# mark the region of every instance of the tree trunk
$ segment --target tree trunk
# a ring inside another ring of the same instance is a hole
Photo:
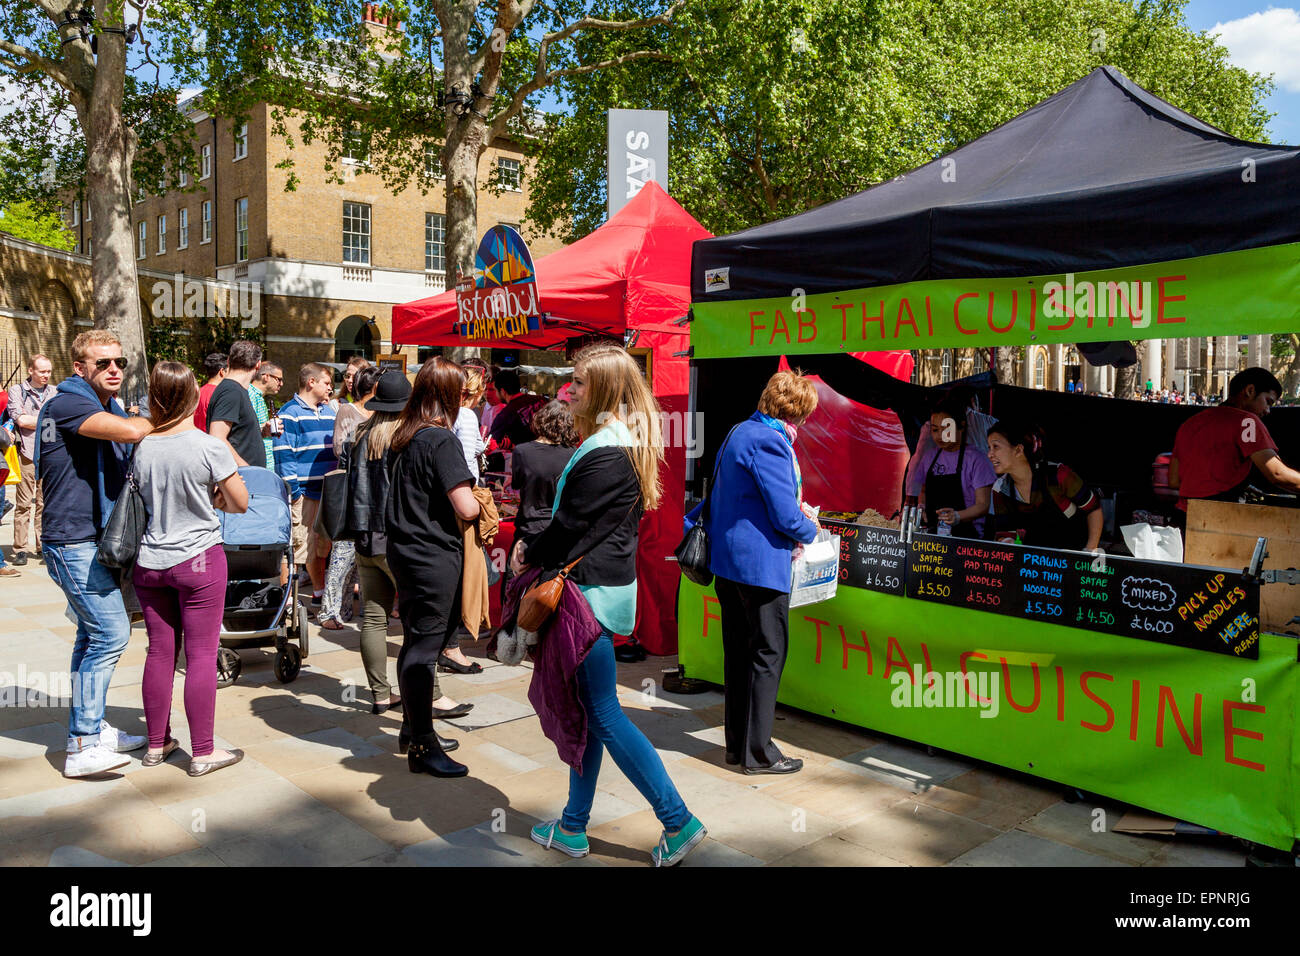
[[[447,135],[442,159],[445,172],[446,214],[446,289],[455,289],[459,275],[472,277],[478,237],[477,220],[477,185],[478,163],[486,148],[487,125],[482,117],[474,113],[459,117],[450,104],[444,108]],[[442,27],[445,70],[443,81],[446,93],[457,87],[461,93],[470,93],[474,83],[469,47],[469,32],[473,22],[474,4],[447,4],[439,16]],[[445,353],[455,362],[479,353],[477,349],[454,348]]]
[[[128,365],[120,397],[125,405],[141,402],[147,395],[148,372],[139,293],[130,202],[132,165],[139,137],[122,120],[125,67],[125,41],[120,35],[107,33],[98,38],[99,55],[91,76],[84,70],[78,84],[83,95],[73,97],[87,148],[86,191],[92,209],[92,272],[94,327],[111,329],[121,341]],[[101,0],[95,13],[102,18],[104,4]]]
[[[1115,381],[1114,396],[1118,398],[1132,399],[1135,391],[1139,388],[1147,348],[1147,344],[1143,341],[1134,342],[1137,354],[1137,361],[1134,365],[1122,368],[1117,368]]]
[[[1300,335],[1292,333],[1286,336],[1292,349],[1290,356],[1286,360],[1286,365],[1283,371],[1282,380],[1285,396],[1295,395],[1297,386],[1300,382]]]
[[[995,363],[994,370],[997,382],[1005,384],[1015,384],[1014,363],[1016,350],[1012,347],[1003,346],[995,348]]]

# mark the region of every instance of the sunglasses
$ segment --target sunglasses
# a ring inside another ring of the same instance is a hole
[[[125,370],[128,366],[128,360],[124,357],[116,357],[112,358],[103,358],[96,360],[94,364],[96,369],[100,371],[106,370],[110,364],[114,364],[120,370]]]

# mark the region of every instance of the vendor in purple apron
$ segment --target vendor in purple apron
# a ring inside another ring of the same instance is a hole
[[[922,464],[924,476],[922,494],[926,530],[930,533],[950,533],[957,537],[978,538],[983,536],[985,515],[989,512],[990,490],[996,476],[987,458],[968,446],[966,407],[945,397],[935,408],[929,422],[933,449]],[[946,531],[939,525],[947,525]]]
[[[992,489],[990,512],[990,535],[994,540],[1058,549],[1092,551],[1098,548],[1103,525],[1099,496],[1067,465],[1045,461],[1042,454],[1043,440],[1040,430],[1026,424],[1002,420],[989,429],[989,459],[998,478]]]

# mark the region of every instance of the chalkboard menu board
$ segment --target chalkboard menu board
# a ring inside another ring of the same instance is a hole
[[[907,546],[901,542],[899,532],[895,530],[824,520],[823,524],[833,533],[840,535],[841,559],[839,576],[840,584],[897,595],[904,594],[905,573],[908,560]]]
[[[955,538],[916,534],[908,550],[906,596],[1035,620],[1149,640],[1255,660],[1259,654],[1259,587],[1231,571],[1111,556],[1100,556]]]

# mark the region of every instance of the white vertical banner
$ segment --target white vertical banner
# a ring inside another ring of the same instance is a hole
[[[657,182],[667,193],[668,187],[668,111],[609,109],[608,114],[607,161],[607,207],[610,218],[622,209],[650,181]]]

